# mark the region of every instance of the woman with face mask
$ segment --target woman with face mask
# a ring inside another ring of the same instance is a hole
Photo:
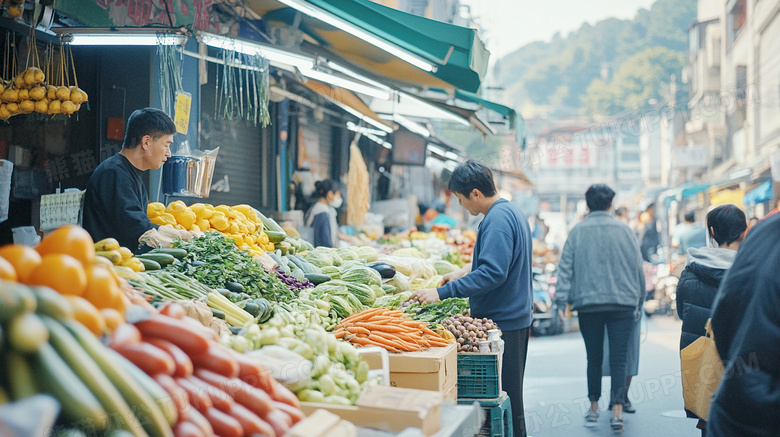
[[[342,204],[341,189],[335,181],[327,180],[323,180],[315,183],[315,195],[318,199],[316,203],[310,208],[306,215],[305,222],[306,226],[312,227],[314,236],[313,246],[338,247],[339,236],[337,220],[337,210]]]
[[[735,205],[729,204],[716,207],[709,212],[706,217],[707,237],[707,247],[689,249],[687,263],[681,275],[677,289],[677,313],[683,321],[680,350],[691,344],[700,336],[706,335],[705,324],[711,316],[713,302],[720,284],[726,273],[731,267],[737,254],[737,250],[744,239],[747,229],[746,215]],[[705,437],[706,422],[700,419],[697,426]],[[692,412],[687,412],[689,417],[697,418]]]

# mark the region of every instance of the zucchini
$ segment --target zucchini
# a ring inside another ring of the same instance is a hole
[[[224,312],[214,308],[210,308],[213,316],[223,320],[225,320],[225,316],[226,317]]]
[[[287,257],[289,260],[291,262],[305,273],[317,273],[312,269],[312,265],[299,256],[297,255],[291,255]]]
[[[39,391],[36,386],[36,378],[28,361],[21,354],[14,352],[7,352],[6,361],[8,380],[8,387],[10,391],[11,400],[18,401],[37,395]]]
[[[175,257],[169,254],[161,253],[148,253],[135,256],[143,261],[145,259],[154,261],[158,263],[162,267],[164,267],[174,263],[177,259]]]
[[[280,232],[284,233],[283,229],[272,219],[266,216],[259,211],[257,211],[257,216],[261,221],[263,223],[264,231]]]
[[[225,284],[225,288],[232,292],[238,293],[242,293],[246,291],[245,290],[244,286],[240,283],[232,281],[233,282],[228,282]]]
[[[54,348],[69,366],[92,392],[112,419],[108,424],[109,430],[117,429],[127,431],[140,430],[137,421],[130,408],[116,388],[84,350],[66,328],[56,321],[44,316],[43,322],[49,330],[50,336],[50,342]],[[142,431],[131,434],[136,437],[143,437],[147,435]]]
[[[36,299],[32,292],[27,286],[13,282],[5,281],[0,280],[0,322],[5,322],[15,317],[23,312],[30,312],[35,311],[37,304]]]
[[[170,255],[177,259],[181,260],[187,257],[188,253],[185,249],[177,248],[158,248],[150,251],[145,254],[165,254]]]
[[[279,244],[283,242],[287,236],[285,232],[283,231],[274,231],[267,229],[263,231],[268,237],[270,242],[275,244]]]
[[[326,282],[331,280],[331,277],[327,275],[323,274],[313,273],[306,273],[305,278],[316,285]]]
[[[56,320],[65,320],[73,318],[73,311],[71,305],[65,297],[51,288],[45,287],[30,287],[35,296],[37,303],[37,307],[36,311],[38,314],[48,316]]]
[[[7,327],[7,340],[12,350],[22,353],[30,353],[35,351],[49,339],[49,333],[39,317],[34,313],[30,313],[26,312],[19,315],[11,320]]]
[[[164,436],[171,437],[172,433],[166,417],[152,398],[118,362],[119,355],[104,346],[100,342],[86,327],[74,321],[67,321],[63,323],[85,351],[96,363],[102,371],[119,391],[138,419],[150,437]]]
[[[105,430],[107,425],[107,413],[93,394],[59,355],[49,343],[45,343],[32,355],[33,368],[39,391],[50,394],[61,404],[61,417],[67,423],[89,423],[94,431],[101,432]]]
[[[153,260],[145,258],[137,257],[136,257],[144,266],[145,271],[151,271],[160,270],[162,267],[159,263]]]
[[[115,357],[115,361],[117,361],[136,383],[140,385],[144,391],[148,393],[162,414],[164,421],[167,421],[167,426],[162,427],[165,431],[165,435],[169,435],[170,427],[174,426],[178,420],[178,413],[175,405],[171,400],[170,395],[150,376],[145,373],[131,362],[113,350],[109,348],[109,354]]]

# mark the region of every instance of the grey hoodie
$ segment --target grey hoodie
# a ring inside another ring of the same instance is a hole
[[[711,248],[705,247],[703,248],[692,248],[688,249],[688,258],[686,262],[686,267],[695,262],[701,265],[712,268],[726,270],[730,268],[736,257],[737,251],[723,248]]]
[[[602,311],[640,308],[645,297],[645,281],[643,263],[637,239],[628,227],[605,211],[591,212],[584,220],[573,228],[565,244],[559,264],[558,281],[556,285],[556,300],[559,304],[572,303],[572,310],[587,311]]]

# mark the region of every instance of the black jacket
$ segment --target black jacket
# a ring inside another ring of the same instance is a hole
[[[733,262],[736,252],[731,250],[714,248],[697,248],[689,250],[688,263],[681,275],[677,288],[676,294],[678,315],[683,322],[680,346],[681,350],[701,336],[705,335],[705,322],[710,318],[712,305],[721,282],[727,270]]]
[[[746,437],[780,436],[780,335],[780,276],[777,271],[780,264],[780,215],[775,215],[758,224],[749,234],[747,239],[740,247],[734,263],[724,280],[714,303],[712,325],[716,346],[725,366],[725,375],[714,397],[708,420],[708,436],[715,437],[735,436]]]

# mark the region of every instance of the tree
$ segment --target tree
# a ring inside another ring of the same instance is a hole
[[[669,86],[671,75],[675,73],[678,77],[686,59],[683,54],[663,47],[654,47],[643,51],[627,59],[620,67],[611,81],[607,83],[599,79],[594,80],[589,86],[583,99],[581,112],[588,115],[613,115],[625,111],[640,111],[650,108],[649,99],[661,100],[669,96]]]

